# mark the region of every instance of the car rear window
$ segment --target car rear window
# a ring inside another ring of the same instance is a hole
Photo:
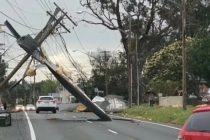
[[[195,113],[190,117],[188,121],[186,130],[190,132],[192,131],[195,132],[209,132],[210,134],[210,112],[198,112],[200,113]]]
[[[53,100],[53,98],[51,97],[40,97],[40,100]]]

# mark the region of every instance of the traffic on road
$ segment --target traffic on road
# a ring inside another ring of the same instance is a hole
[[[55,114],[48,112],[41,112],[38,114],[33,111],[27,112],[23,111],[23,112],[12,113],[12,126],[8,127],[0,127],[0,139],[9,140],[19,140],[17,139],[26,140],[68,140],[69,138],[73,139],[84,140],[99,140],[97,139],[106,140],[108,139],[113,140],[148,140],[176,140],[178,135],[179,129],[168,126],[162,126],[157,124],[153,124],[139,121],[133,121],[123,120],[117,117],[113,117],[111,122],[107,122],[101,121],[92,113],[83,113],[63,112],[59,112]]]
[[[210,140],[210,14],[210,0],[204,0],[83,0],[1,0],[0,9],[0,140],[126,140]]]

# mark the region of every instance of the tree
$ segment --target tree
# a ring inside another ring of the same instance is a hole
[[[127,55],[127,59],[131,57],[130,55],[134,49],[134,45],[132,48],[128,48],[128,41],[129,41],[127,37],[129,32],[129,18],[131,18],[131,32],[137,35],[139,39],[138,41],[139,73],[141,82],[143,81],[142,76],[143,65],[146,61],[146,59],[161,48],[175,39],[180,39],[181,21],[181,1],[155,0],[139,0],[141,1],[133,0],[81,0],[80,2],[82,6],[83,6],[91,11],[91,15],[95,17],[95,20],[84,19],[83,21],[91,24],[98,25],[102,25],[106,27],[111,30],[118,30],[121,36],[121,40]],[[195,36],[198,32],[205,31],[210,26],[208,21],[210,16],[209,11],[209,3],[206,1],[201,1],[193,0],[187,2],[187,35],[191,36]],[[134,71],[133,79],[135,84],[137,79]],[[136,63],[131,58],[131,63]],[[141,93],[143,87],[140,88]],[[204,11],[208,14],[203,14]],[[204,22],[200,22],[201,19]]]
[[[181,47],[181,42],[177,41],[165,47],[158,52],[154,53],[154,54],[151,58],[147,59],[147,63],[144,66],[144,75],[147,80],[153,88],[157,91],[161,90],[162,92],[167,84],[170,84],[175,85],[173,84],[177,82],[177,87],[180,86],[182,76],[181,69],[182,64]],[[209,64],[210,60],[210,54],[209,56],[210,48],[210,40],[208,35],[207,37],[206,37],[202,39],[187,39],[187,64],[188,68],[187,72],[188,80],[188,93],[198,93],[198,85],[201,79],[204,79],[210,82],[210,76],[209,74],[210,68]],[[175,88],[170,90],[172,91],[176,89]],[[164,82],[167,81],[169,82]]]
[[[106,60],[103,53],[100,53],[104,51],[99,50],[99,51],[94,54],[96,55],[93,55],[94,53],[91,54],[92,57],[90,57],[90,62],[92,66],[92,77],[91,75],[90,79],[86,80],[79,78],[78,80],[79,86],[91,97],[93,97],[97,94],[95,93],[94,92],[94,88],[98,88],[101,91],[105,91],[105,74],[107,74],[108,93],[111,94],[125,96],[123,97],[128,98],[127,91],[127,77],[126,68],[127,70],[126,63],[126,57],[125,53],[121,52],[118,52],[116,56],[112,57],[109,56]]]
[[[4,100],[9,104],[12,106],[15,106],[16,102],[16,98],[17,99],[20,101],[17,103],[24,104],[31,103],[30,100],[32,96],[31,93],[31,88],[30,84],[23,80],[21,84],[16,85],[14,88],[6,90],[2,96],[3,100]],[[11,81],[10,83],[9,81],[8,88],[15,84],[18,81]]]
[[[190,64],[188,69],[189,69],[190,76],[195,78],[198,79],[202,79],[202,78],[210,82],[210,73],[209,75],[210,67],[210,53],[209,55],[210,49],[210,41],[209,36],[206,36],[206,37],[202,39],[198,39],[193,42],[192,47],[191,46],[188,50],[188,63]]]
[[[168,80],[177,81],[181,81],[182,75],[182,68],[181,70],[182,62],[182,58],[181,54],[182,48],[180,40],[165,47],[159,51],[155,53],[154,54],[154,55],[147,59],[147,63],[145,63],[144,68],[144,77],[149,80],[164,80],[162,81]]]
[[[48,95],[50,93],[55,93],[58,86],[59,86],[59,82],[54,80],[44,80],[38,83],[36,83],[35,88],[36,86],[37,95],[36,93],[37,97],[39,95]]]
[[[6,69],[8,66],[6,62],[5,64],[4,58],[3,60],[1,53],[0,55],[0,81],[1,83],[4,79],[6,73]]]

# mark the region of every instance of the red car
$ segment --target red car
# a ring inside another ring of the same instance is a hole
[[[186,122],[182,128],[178,137],[178,140],[210,140],[210,105],[206,105],[204,106],[198,107],[198,108],[194,110],[192,114]]]

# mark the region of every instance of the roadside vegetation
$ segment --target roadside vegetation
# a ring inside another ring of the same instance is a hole
[[[184,112],[182,108],[168,107],[162,107],[156,106],[152,107],[144,105],[145,106],[138,106],[126,109],[118,115],[125,117],[134,118],[136,119],[149,121],[163,123],[181,125],[185,124],[184,123],[191,114],[193,110],[196,108],[192,106],[188,106],[187,110],[185,110]]]

